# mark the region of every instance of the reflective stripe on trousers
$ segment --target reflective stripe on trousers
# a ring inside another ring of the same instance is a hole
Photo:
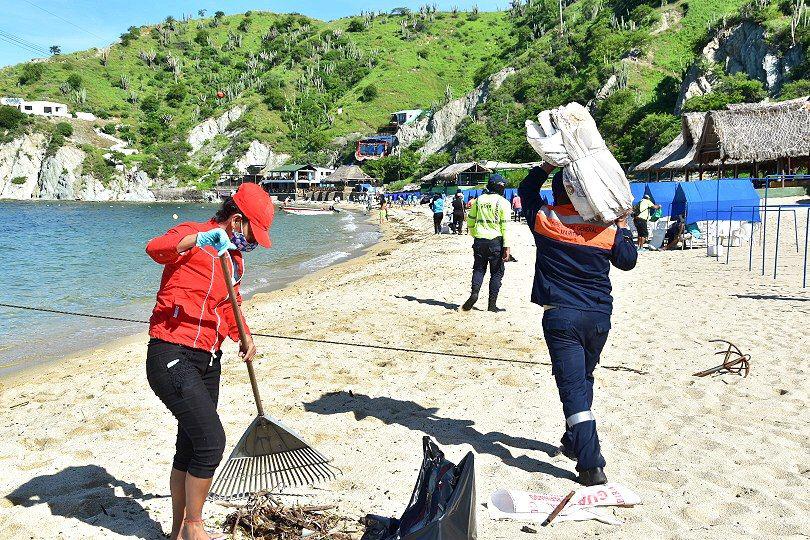
[[[595,421],[595,417],[592,412],[590,410],[576,413],[566,418],[566,424],[568,427],[572,427],[577,424],[584,422],[591,421]]]
[[[543,331],[552,362],[552,371],[556,382],[566,421],[566,431],[562,439],[563,445],[577,456],[577,470],[584,470],[596,467],[604,467],[605,461],[601,454],[595,419],[591,409],[593,398],[594,370],[607,339],[610,323],[610,314],[558,306],[544,311],[543,320]]]

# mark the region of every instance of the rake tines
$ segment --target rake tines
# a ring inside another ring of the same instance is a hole
[[[228,461],[213,484],[209,496],[210,500],[226,500],[246,498],[252,494],[265,491],[269,492],[288,488],[306,486],[336,478],[338,469],[329,464],[329,459],[311,448],[304,448],[266,456],[234,458]]]
[[[715,355],[724,355],[724,359],[721,365],[702,371],[693,374],[693,376],[703,377],[714,374],[731,373],[740,375],[747,377],[750,367],[750,362],[751,356],[748,354],[743,354],[741,350],[735,345],[727,340],[717,339],[708,341],[711,343],[722,343],[728,345],[728,349],[715,352]]]
[[[330,464],[331,460],[307,444],[299,434],[283,425],[280,421],[268,416],[256,418],[237,444],[215,480],[209,494],[209,500],[243,499],[254,493],[275,491],[287,488],[304,486],[335,479],[339,470]]]

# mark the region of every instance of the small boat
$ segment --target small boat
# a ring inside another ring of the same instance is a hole
[[[287,206],[282,206],[282,210],[288,213],[296,215],[320,215],[331,214],[339,212],[332,207],[328,208],[303,207]]]

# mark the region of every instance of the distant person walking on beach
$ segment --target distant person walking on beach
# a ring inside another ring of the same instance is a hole
[[[649,235],[648,224],[650,220],[652,210],[656,210],[662,207],[654,202],[649,194],[645,194],[634,209],[633,216],[633,222],[637,232],[637,245],[640,250],[647,242]]]
[[[515,194],[512,199],[513,220],[516,222],[520,222],[521,218],[522,204],[521,199],[519,195]]]
[[[216,409],[219,394],[221,345],[226,337],[239,341],[239,334],[218,256],[227,253],[237,293],[245,269],[243,254],[259,246],[270,248],[269,229],[273,220],[273,205],[267,193],[256,183],[243,183],[232,197],[227,198],[210,222],[184,222],[146,244],[146,252],[156,262],[165,266],[150,323],[146,370],[150,387],[178,421],[176,448],[169,482],[172,501],[173,521],[170,539],[194,540],[210,538],[203,528],[202,508],[225,447],[225,433]],[[246,362],[252,361],[257,351],[248,332],[248,342],[239,344],[239,355]]]
[[[380,206],[379,215],[380,225],[382,225],[384,221],[389,221],[388,206],[388,202],[386,198],[382,197],[380,201]]]
[[[478,298],[488,266],[490,271],[488,310],[492,312],[504,311],[497,307],[497,300],[505,269],[505,262],[511,258],[507,234],[507,223],[511,211],[509,203],[503,196],[505,185],[503,177],[498,174],[491,175],[487,188],[488,192],[477,198],[470,208],[467,219],[469,233],[473,236],[473,271],[470,297],[463,303],[462,310],[467,311],[472,309]]]
[[[444,216],[444,199],[440,194],[435,194],[430,204],[430,207],[433,213],[434,230],[434,234],[441,234],[441,227]]]
[[[463,193],[459,190],[453,199],[452,204],[453,213],[452,218],[453,232],[458,235],[462,235],[466,212],[463,195]]]
[[[624,216],[611,223],[586,222],[575,210],[564,187],[561,170],[553,177],[552,188],[555,205],[549,206],[540,195],[540,188],[554,166],[545,164],[532,169],[519,188],[527,222],[534,236],[536,247],[536,265],[531,301],[544,307],[542,326],[565,418],[565,432],[561,440],[561,453],[577,462],[580,483],[587,486],[606,483],[607,479],[603,469],[606,463],[601,453],[595,418],[591,410],[593,398],[594,370],[606,343],[611,323],[612,301],[609,273],[611,264],[622,270],[635,268],[638,254]]]

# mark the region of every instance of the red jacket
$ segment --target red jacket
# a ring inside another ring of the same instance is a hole
[[[179,255],[176,250],[178,243],[187,235],[210,230],[218,225],[214,220],[202,223],[190,222],[179,224],[163,235],[150,240],[146,248],[147,254],[158,263],[165,265],[150,322],[149,336],[193,348],[217,352],[226,337],[231,337],[235,342],[239,340],[238,330],[228,296],[228,292],[216,250],[209,246],[203,248],[195,247]],[[235,267],[237,300],[240,304],[239,283],[244,272],[242,252],[229,250],[229,255]]]

